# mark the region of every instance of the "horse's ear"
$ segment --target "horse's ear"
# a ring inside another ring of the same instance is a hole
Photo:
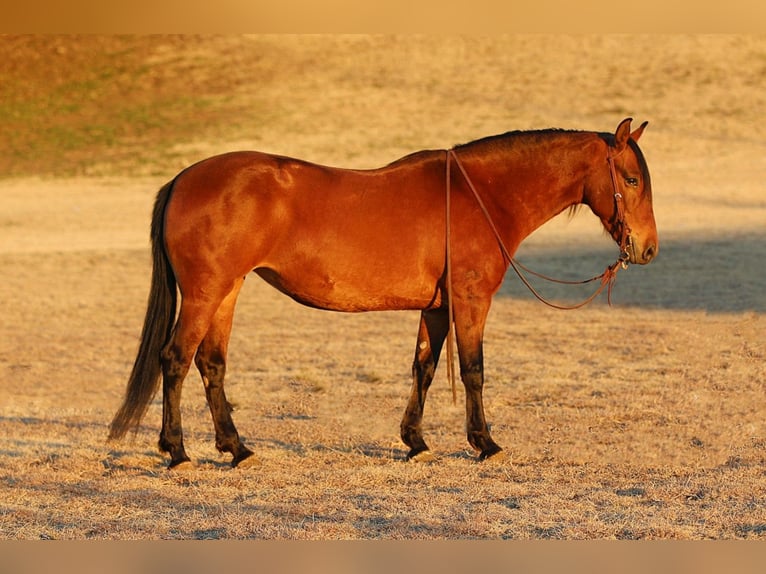
[[[635,141],[638,141],[647,125],[648,125],[648,121],[644,121],[639,127],[630,134],[630,138]]]
[[[619,125],[615,133],[615,147],[618,154],[624,149],[631,134],[630,130],[632,118],[625,118]]]

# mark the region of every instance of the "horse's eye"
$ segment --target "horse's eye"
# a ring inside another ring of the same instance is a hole
[[[632,187],[637,187],[639,183],[639,181],[637,178],[629,177],[625,179],[626,184]]]

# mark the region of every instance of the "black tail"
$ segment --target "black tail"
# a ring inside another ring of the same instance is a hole
[[[164,213],[172,191],[174,180],[160,189],[155,201],[151,226],[151,236],[153,263],[152,278],[145,319],[138,351],[128,383],[123,403],[115,415],[110,427],[109,439],[121,439],[130,428],[138,426],[159,386],[161,371],[160,353],[169,339],[175,318],[177,299],[176,280],[165,250],[164,239]]]

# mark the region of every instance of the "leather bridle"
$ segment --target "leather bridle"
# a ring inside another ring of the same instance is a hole
[[[620,252],[618,261],[622,263],[623,268],[626,268],[630,258],[630,252],[634,250],[634,246],[630,228],[625,218],[624,199],[622,195],[618,190],[618,179],[614,160],[621,154],[623,150],[615,155],[612,151],[611,146],[608,150],[607,157],[614,194],[615,204],[615,224],[620,227],[620,237],[619,244]]]

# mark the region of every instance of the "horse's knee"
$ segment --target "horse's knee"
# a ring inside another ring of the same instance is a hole
[[[483,368],[479,365],[471,365],[467,367],[461,367],[461,379],[467,391],[481,394],[484,384],[484,379]]]

